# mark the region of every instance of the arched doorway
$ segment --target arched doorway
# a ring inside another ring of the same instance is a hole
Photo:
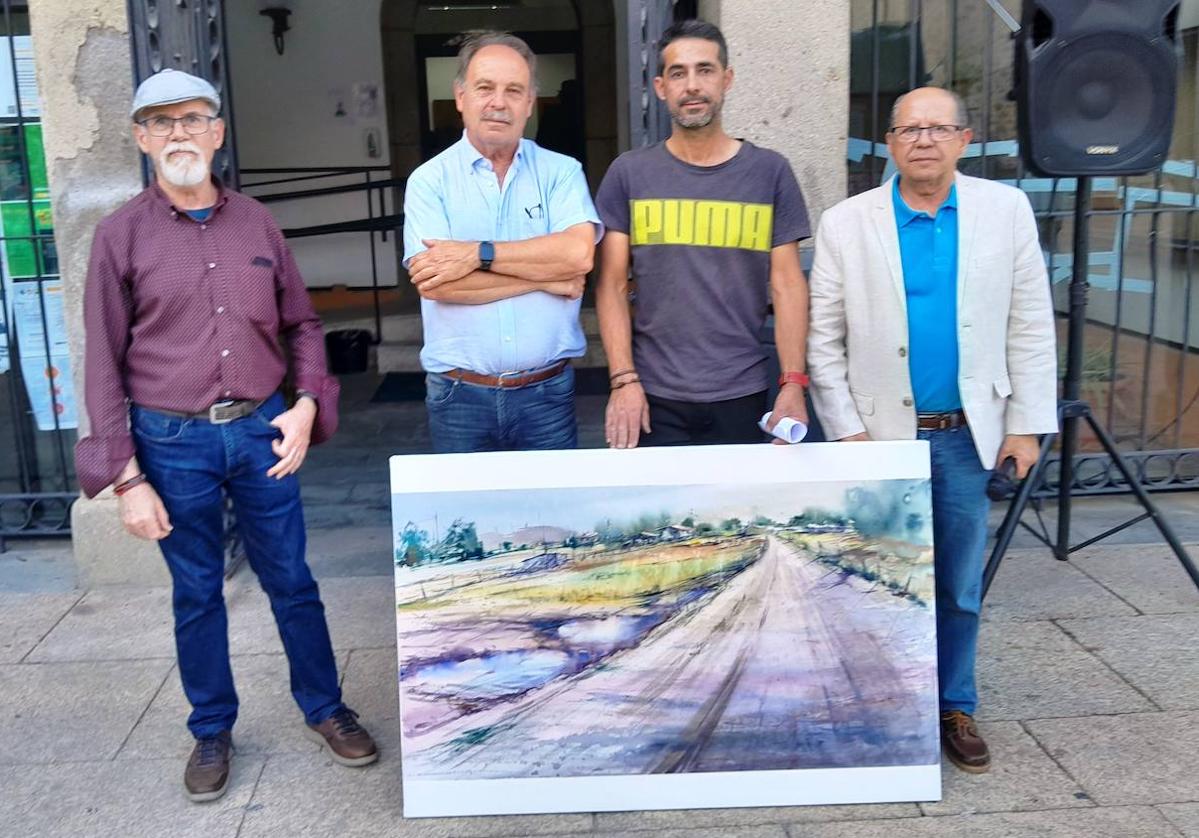
[[[496,8],[482,8],[483,4],[402,0],[383,0],[381,10],[385,87],[393,176],[400,178],[454,140],[461,134],[451,88],[456,55],[464,33],[485,29],[508,31],[523,37],[539,56],[539,104],[525,133],[582,160],[594,188],[619,149],[615,3],[568,0],[524,0],[519,3],[498,3]],[[582,131],[551,131],[542,120],[543,114],[556,124],[560,115],[574,109]]]

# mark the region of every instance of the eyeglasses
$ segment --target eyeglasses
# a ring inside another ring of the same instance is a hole
[[[174,118],[163,116],[157,116],[138,121],[138,124],[144,127],[151,136],[162,137],[170,136],[174,131],[174,123],[181,123],[185,132],[190,135],[200,135],[205,133],[209,130],[211,122],[219,117],[192,113],[182,117]]]
[[[962,126],[952,125],[936,125],[932,126],[893,126],[890,131],[900,143],[915,143],[923,132],[927,131],[931,139],[935,142],[946,142],[955,138],[962,129]]]

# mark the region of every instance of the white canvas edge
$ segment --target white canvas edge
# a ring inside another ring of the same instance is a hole
[[[525,778],[459,781],[403,780],[403,813],[406,818],[489,815],[554,814],[578,812],[623,811],[937,801],[941,799],[940,763],[916,766],[872,767],[547,778]]]
[[[929,478],[928,444],[922,441],[855,443],[812,443],[795,446],[751,445],[648,448],[617,451],[602,449],[393,456],[390,460],[392,495],[471,491],[626,486],[847,482]],[[405,818],[495,815],[933,801],[941,799],[940,764],[921,766],[868,767],[634,775],[447,781],[402,778]]]
[[[845,482],[929,478],[928,444],[923,441],[812,443],[791,446],[745,445],[642,448],[622,450],[596,449],[425,455],[399,455],[389,458],[392,495],[471,491],[630,486],[787,483],[792,482]]]

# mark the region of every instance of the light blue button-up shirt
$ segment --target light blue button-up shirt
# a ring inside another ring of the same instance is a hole
[[[909,329],[909,367],[917,411],[934,413],[958,410],[962,407],[958,383],[959,365],[956,310],[957,304],[958,238],[957,197],[955,184],[934,217],[911,209],[901,197],[898,177],[894,181],[893,198],[906,294]]]
[[[586,221],[595,225],[597,243],[603,232],[580,162],[522,139],[501,188],[491,163],[463,136],[460,141],[416,169],[408,179],[405,192],[404,264],[426,249],[421,240],[498,241],[524,240],[555,233]],[[544,292],[535,292],[482,305],[464,305],[422,300],[424,343],[420,360],[427,371],[442,372],[456,368],[491,374],[537,369],[562,359],[583,356],[587,345],[579,321],[580,301]]]

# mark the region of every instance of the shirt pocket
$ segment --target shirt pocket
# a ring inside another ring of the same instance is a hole
[[[548,198],[535,190],[522,191],[511,197],[508,212],[508,223],[513,239],[527,239],[546,235],[551,232]]]
[[[271,329],[278,326],[278,309],[277,286],[275,279],[275,267],[273,261],[266,257],[253,257],[240,272],[234,294],[247,319],[256,324]]]

